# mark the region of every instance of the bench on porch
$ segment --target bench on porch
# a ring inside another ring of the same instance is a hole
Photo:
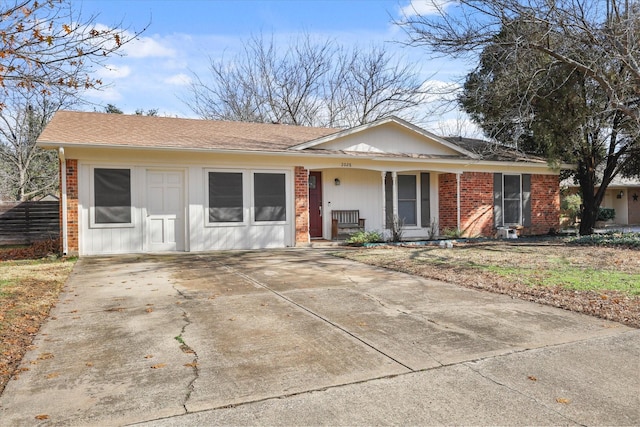
[[[331,210],[332,222],[331,237],[334,241],[340,236],[347,236],[351,233],[358,231],[364,231],[365,227],[365,219],[361,218],[360,219],[359,210]]]

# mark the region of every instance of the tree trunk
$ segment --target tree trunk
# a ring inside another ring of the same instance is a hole
[[[596,172],[594,156],[585,156],[588,162],[579,162],[576,177],[580,185],[582,195],[581,218],[580,227],[579,231],[580,235],[592,235],[598,217],[599,209],[601,203],[604,195],[604,191],[595,191],[596,181]]]
[[[581,219],[579,231],[579,235],[592,235],[598,216],[599,208],[599,204],[595,206],[595,199],[592,195],[589,201],[583,195],[583,205],[581,211]]]

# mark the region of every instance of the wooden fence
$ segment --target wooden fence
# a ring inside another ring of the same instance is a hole
[[[0,204],[0,245],[15,244],[26,244],[41,240],[58,237],[60,225],[59,220],[59,201],[31,201],[29,202],[6,202]]]

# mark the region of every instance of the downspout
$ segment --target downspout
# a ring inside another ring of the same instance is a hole
[[[67,181],[66,160],[63,146],[58,148],[59,156],[61,164],[61,208],[62,218],[61,222],[62,226],[62,251],[63,255],[68,255],[67,216]]]
[[[386,230],[388,225],[386,221],[386,188],[385,183],[386,175],[386,171],[381,171],[382,183],[382,218],[383,230]]]
[[[460,179],[461,175],[460,173],[456,173],[456,182],[457,186],[456,190],[457,202],[457,230],[461,232],[461,211],[460,213],[461,208],[461,204],[460,185]]]

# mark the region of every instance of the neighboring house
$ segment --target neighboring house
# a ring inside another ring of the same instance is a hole
[[[604,198],[601,204],[602,208],[611,208],[615,209],[616,217],[612,220],[606,222],[610,225],[640,225],[640,179],[636,178],[624,178],[617,175],[606,189]],[[579,193],[580,188],[578,184],[574,183],[572,179],[568,179],[562,182],[562,187],[567,187],[571,193]]]
[[[432,223],[441,231],[458,228],[467,236],[495,236],[497,227],[518,226],[522,234],[545,234],[559,228],[559,175],[543,159],[529,157],[473,140],[440,138],[394,116],[347,130],[250,123],[62,111],[57,112],[38,140],[39,147],[59,150],[61,165],[62,236],[64,253],[95,254],[271,248],[305,245],[315,238],[330,239],[332,210],[358,210],[367,230],[388,231],[393,216],[403,218],[405,239],[427,238]]]

